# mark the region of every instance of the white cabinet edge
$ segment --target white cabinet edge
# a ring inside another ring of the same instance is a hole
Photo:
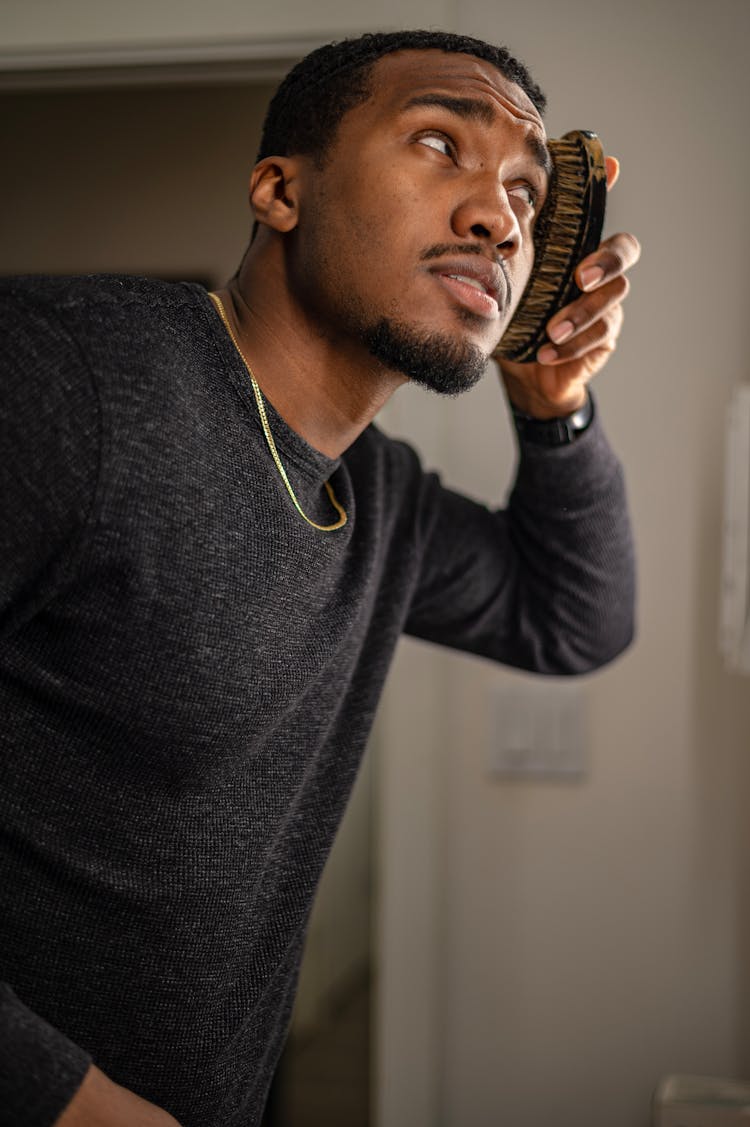
[[[277,38],[265,40],[248,40],[236,39],[195,43],[175,42],[89,47],[64,47],[40,50],[17,50],[0,52],[0,90],[59,87],[136,85],[148,80],[181,82],[234,81],[264,81],[281,78],[296,61],[332,37],[324,35],[312,37]]]
[[[750,383],[736,387],[728,408],[725,463],[723,539],[719,637],[720,650],[728,668],[733,671],[750,673]]]

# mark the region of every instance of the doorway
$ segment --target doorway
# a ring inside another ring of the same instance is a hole
[[[262,118],[276,84],[237,84],[17,91],[0,93],[4,169],[0,231],[3,273],[125,273],[198,281],[212,288],[233,274],[251,232],[246,187],[259,141]],[[367,755],[316,899],[288,1046],[276,1078],[268,1114],[269,1127],[369,1127],[371,1098],[372,900],[372,765]]]

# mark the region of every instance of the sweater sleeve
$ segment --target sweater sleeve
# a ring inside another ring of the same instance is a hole
[[[80,1086],[91,1063],[90,1057],[55,1029],[24,1006],[8,986],[0,984],[0,1127],[50,1127],[66,1107]]]
[[[52,314],[30,299],[20,284],[4,282],[0,290],[0,477],[0,645],[52,598],[74,564],[95,488],[98,459],[98,407],[76,346]],[[10,985],[0,984],[0,1126],[48,1127],[57,1118],[77,1090],[90,1063],[88,1055],[24,1005],[14,993]],[[0,949],[0,979],[6,958]]]
[[[522,442],[518,473],[507,509],[494,512],[470,500],[437,487],[423,529],[421,577],[411,607],[405,630],[418,637],[472,652],[525,670],[558,675],[586,673],[614,659],[633,638],[635,581],[634,557],[622,470],[596,417],[588,430],[573,444],[549,449]]]

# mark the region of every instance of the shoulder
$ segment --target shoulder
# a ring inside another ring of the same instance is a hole
[[[150,320],[168,322],[171,314],[188,305],[208,300],[202,287],[188,283],[119,275],[53,276],[32,275],[0,279],[0,309],[4,318],[14,318],[17,325],[19,314],[34,319],[37,329],[44,325],[66,328],[72,333],[93,337],[97,332],[117,330],[135,321],[140,325]]]
[[[378,512],[385,528],[390,529],[390,534],[403,542],[417,545],[427,540],[449,492],[443,486],[437,473],[424,470],[419,454],[408,442],[389,436],[376,425],[371,423],[344,456],[358,497],[367,500],[372,510]]]
[[[1,365],[6,381],[19,381],[34,386],[46,399],[55,395],[54,386],[76,380],[81,393],[110,399],[113,388],[150,388],[160,373],[183,370],[202,352],[197,327],[210,317],[210,302],[204,289],[198,285],[116,275],[94,275],[77,277],[55,277],[33,276],[5,279],[0,282],[0,332],[3,342]]]

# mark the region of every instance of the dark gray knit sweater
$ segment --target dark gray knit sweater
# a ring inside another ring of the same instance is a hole
[[[370,427],[337,463],[312,450],[271,410],[272,429],[303,508],[322,523],[332,518],[321,483],[329,477],[350,518],[344,529],[327,535],[308,528],[294,509],[267,450],[244,369],[203,289],[127,278],[19,280],[1,286],[0,487],[0,981],[0,1122],[4,1126],[47,1127],[71,1098],[91,1057],[110,1077],[170,1111],[187,1127],[250,1127],[257,1124],[286,1028],[309,905],[356,772],[394,646],[402,631],[521,667],[554,673],[587,671],[617,655],[632,637],[633,569],[621,474],[597,421],[572,447],[524,449],[508,510],[495,513],[444,489],[435,476],[423,474],[413,450]]]

